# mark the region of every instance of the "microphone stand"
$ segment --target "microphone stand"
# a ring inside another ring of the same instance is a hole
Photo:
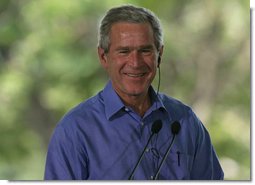
[[[164,162],[165,162],[166,158],[167,157],[174,142],[176,134],[175,135],[174,133],[173,138],[170,145],[169,146],[166,153],[165,154],[162,160],[161,161],[161,162],[158,169],[157,170],[156,174],[154,175],[153,180],[157,180],[158,176]]]
[[[140,164],[146,150],[154,134],[156,134],[161,130],[162,126],[162,121],[160,120],[156,120],[152,125],[151,132],[152,132],[147,142],[147,143],[144,148],[141,155],[140,155],[139,159],[134,168],[131,174],[128,179],[128,180],[132,180],[135,172],[139,164]]]

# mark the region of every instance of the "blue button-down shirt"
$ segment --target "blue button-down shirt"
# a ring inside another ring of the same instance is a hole
[[[127,180],[133,169],[151,134],[151,126],[154,121],[160,119],[162,122],[162,128],[159,133],[154,135],[146,150],[145,154],[140,164],[134,174],[134,179],[150,179],[154,176],[159,165],[172,139],[171,124],[176,120],[180,122],[181,128],[177,136],[169,154],[159,173],[158,179],[223,179],[223,172],[213,147],[211,143],[209,135],[204,126],[189,107],[174,99],[162,94],[157,95],[151,86],[149,90],[152,104],[143,117],[140,116],[129,107],[126,107],[113,89],[111,82],[109,82],[104,89],[95,96],[80,104],[65,115],[56,128],[50,142],[46,161],[45,176],[46,180],[56,179],[67,180],[75,179],[80,180],[85,179],[104,180]]]

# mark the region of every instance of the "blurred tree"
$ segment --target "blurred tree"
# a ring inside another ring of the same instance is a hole
[[[108,8],[125,3],[130,3],[146,7],[154,11],[161,19],[164,28],[165,48],[162,65],[162,82],[161,91],[185,102],[193,107],[209,131],[224,169],[226,179],[233,179],[246,180],[250,179],[250,69],[249,6],[249,1],[227,0],[212,0],[208,1],[194,0],[181,0],[163,1],[159,3],[155,1],[121,0],[112,1],[80,0],[73,1],[65,0],[22,0],[18,1],[10,0],[1,0],[0,5],[0,133],[1,140],[0,147],[0,179],[42,179],[47,146],[52,132],[60,118],[72,107],[96,93],[103,88],[107,80],[107,76],[98,62],[96,50],[98,21]],[[153,85],[158,85],[156,79]]]

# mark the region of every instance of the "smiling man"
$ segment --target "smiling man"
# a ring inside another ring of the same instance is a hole
[[[110,79],[103,90],[93,97],[81,103],[64,116],[57,126],[50,141],[46,162],[45,175],[45,180],[118,180],[137,179],[143,180],[150,179],[170,180],[193,179],[197,180],[202,179],[212,180],[223,179],[224,175],[206,129],[190,108],[179,101],[161,93],[155,92],[151,84],[159,68],[163,49],[163,40],[162,31],[159,19],[148,9],[128,5],[110,9],[103,18],[100,25],[98,52],[99,59],[103,67],[107,72]],[[174,127],[178,122],[178,132]]]
[[[156,47],[152,29],[149,23],[139,23],[118,22],[113,24],[109,35],[110,39],[110,44],[109,51],[106,53],[104,48],[99,47],[98,51],[101,63],[108,73],[112,82],[112,86],[125,105],[129,106],[142,117],[151,105],[150,98],[148,92],[150,86],[156,74],[157,66],[157,60],[162,54],[163,48],[162,44],[159,49]]]

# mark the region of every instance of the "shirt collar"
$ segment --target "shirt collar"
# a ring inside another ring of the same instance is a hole
[[[103,97],[105,104],[105,111],[106,117],[108,120],[114,115],[122,109],[126,107],[125,106],[124,104],[113,88],[112,83],[110,80],[106,85],[103,91]],[[166,110],[166,109],[161,99],[159,98],[158,97],[152,86],[150,86],[149,90],[151,99],[152,101],[152,105],[146,113],[146,115],[147,115],[154,111],[158,109],[162,109]]]
[[[158,97],[160,97],[159,93],[157,96],[157,94],[153,88],[154,87],[150,86],[149,91],[152,104],[150,108],[148,109],[145,115],[145,116],[150,114],[152,112],[158,110],[165,110],[166,112],[166,109],[161,98]]]
[[[103,91],[103,97],[105,104],[105,111],[106,117],[109,121],[110,118],[124,107],[126,107],[125,106],[118,95],[117,94],[113,88],[112,85],[111,81],[109,81],[106,85]]]

